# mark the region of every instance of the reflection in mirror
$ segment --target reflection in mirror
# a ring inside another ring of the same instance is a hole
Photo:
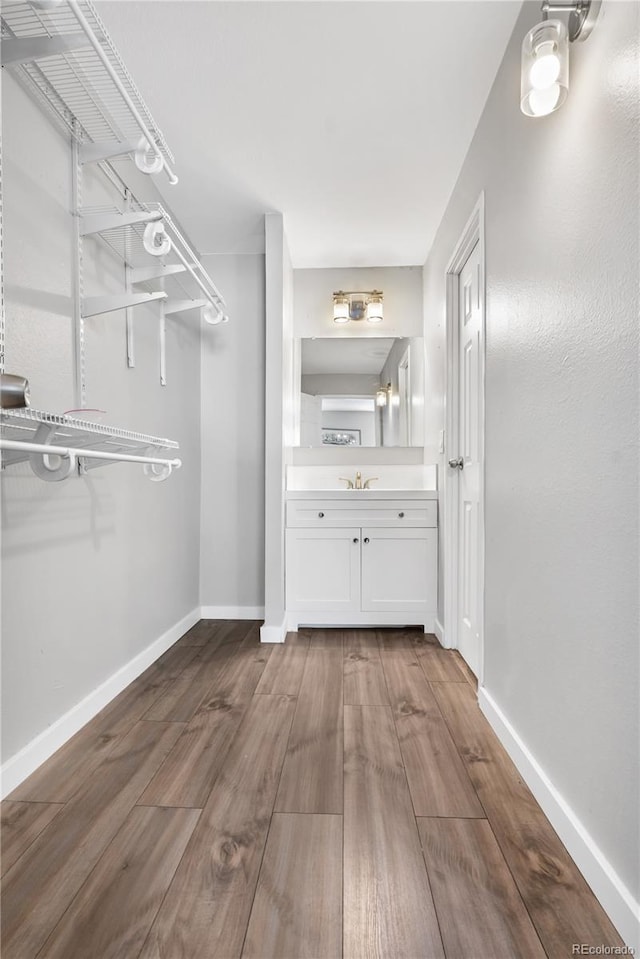
[[[300,446],[420,446],[423,442],[424,360],[422,338],[342,337],[321,337],[301,340],[300,419]]]

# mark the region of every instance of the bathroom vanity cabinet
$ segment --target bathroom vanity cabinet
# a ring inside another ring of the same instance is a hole
[[[435,491],[330,491],[313,495],[302,491],[289,493],[287,497],[286,562],[286,601],[289,630],[301,625],[343,625],[348,626],[423,625],[428,632],[433,630],[437,606],[437,503]]]

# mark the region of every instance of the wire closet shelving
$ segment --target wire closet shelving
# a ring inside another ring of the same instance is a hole
[[[188,242],[164,207],[159,202],[143,203],[131,196],[125,212],[106,206],[82,209],[80,232],[82,236],[99,236],[106,246],[126,265],[128,282],[132,289],[122,296],[109,296],[86,298],[82,305],[82,316],[86,317],[134,306],[157,299],[164,301],[164,314],[168,315],[200,307],[205,321],[212,325],[228,321],[224,298]],[[178,283],[178,295],[170,296],[163,290],[157,290],[159,282],[169,277]],[[189,274],[199,289],[196,296],[178,280],[179,274]],[[140,292],[141,287],[146,288],[146,292]]]
[[[46,108],[56,124],[83,144],[84,159],[98,160],[133,153],[144,172],[158,172],[163,168],[173,183],[178,181],[172,169],[174,157],[92,4],[87,0],[43,0],[31,2],[4,1],[2,12],[2,65],[21,68],[15,74]]]
[[[173,170],[174,157],[90,0],[4,0],[1,14],[2,62],[72,143],[73,205],[77,252],[74,306],[74,376],[77,406],[86,407],[85,321],[91,317],[118,310],[126,310],[128,367],[135,366],[132,309],[157,300],[160,320],[160,383],[166,385],[166,316],[198,308],[204,321],[214,326],[228,321],[225,301],[186,237],[163,205],[138,201],[110,161],[129,155],[143,174],[166,174],[172,184],[179,182]],[[181,465],[180,459],[158,456],[158,452],[179,448],[174,441],[106,426],[70,416],[27,409],[1,411],[0,446],[3,466],[28,461],[39,477],[51,482],[114,461],[141,462],[149,478],[162,481]],[[124,293],[84,296],[82,277],[83,243],[88,236],[107,246],[124,263]],[[112,207],[82,208],[82,169],[84,164],[98,164],[112,182],[122,186],[125,210]],[[0,340],[4,338],[4,314],[2,310]],[[4,352],[0,360],[0,372],[4,372]]]
[[[120,429],[62,414],[53,414],[29,409],[3,410],[0,415],[0,445],[5,466],[28,461],[38,477],[50,482],[63,480],[77,470],[82,473],[109,462],[130,462],[143,464],[145,475],[156,481],[167,479],[173,469],[181,468],[180,458],[161,457],[157,454],[164,450],[178,450],[178,442],[128,430]]]

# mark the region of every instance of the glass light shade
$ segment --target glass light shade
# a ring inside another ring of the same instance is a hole
[[[366,311],[366,317],[368,322],[373,323],[383,322],[383,305],[381,296],[373,296],[367,304]]]
[[[528,116],[535,117],[547,115],[559,108],[566,100],[569,84],[569,39],[566,25],[561,20],[547,20],[533,27],[524,38],[522,46],[521,73],[521,111]]]
[[[333,312],[334,322],[339,324],[348,322],[350,318],[349,315],[349,302],[348,297],[336,295],[334,298]]]
[[[376,392],[376,406],[381,408],[387,406],[387,393],[386,389],[382,388]]]

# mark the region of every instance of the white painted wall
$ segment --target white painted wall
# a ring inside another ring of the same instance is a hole
[[[179,440],[183,467],[163,483],[149,483],[140,467],[121,464],[94,470],[87,476],[49,485],[35,478],[27,464],[8,468],[2,476],[2,753],[5,763],[199,605],[200,393],[200,326],[191,314],[167,322],[168,387],[159,384],[157,318],[152,308],[143,308],[136,320],[136,369],[126,369],[124,316],[119,312],[87,322],[88,405],[106,409],[105,423]],[[74,406],[71,363],[71,279],[72,225],[70,213],[71,163],[69,145],[9,76],[2,77],[4,242],[7,333],[7,370],[30,376],[35,407],[62,412]],[[124,290],[122,270],[88,241],[86,259],[88,292],[100,281],[104,290]],[[100,196],[94,177],[87,175],[86,203]]]
[[[294,466],[327,466],[332,464],[338,467],[357,466],[364,463],[370,465],[381,464],[403,466],[422,465],[424,461],[423,447],[407,448],[392,447],[346,448],[333,448],[329,447],[309,448],[293,448],[291,461]]]
[[[638,808],[638,384],[638,7],[636,3],[605,2],[591,38],[571,46],[571,90],[565,107],[547,119],[531,120],[519,113],[519,58],[522,36],[540,17],[539,4],[525,4],[425,268],[425,324],[428,387],[427,442],[435,448],[443,422],[446,264],[482,189],[486,196],[487,303],[486,372],[486,596],[485,685],[489,693],[597,845],[619,879],[637,900],[640,886]]]
[[[258,617],[264,604],[264,521],[265,257],[261,254],[205,256],[203,263],[225,295],[232,321],[213,336],[203,335],[201,368],[202,398],[202,495],[200,594],[207,616],[235,611],[236,616]]]

